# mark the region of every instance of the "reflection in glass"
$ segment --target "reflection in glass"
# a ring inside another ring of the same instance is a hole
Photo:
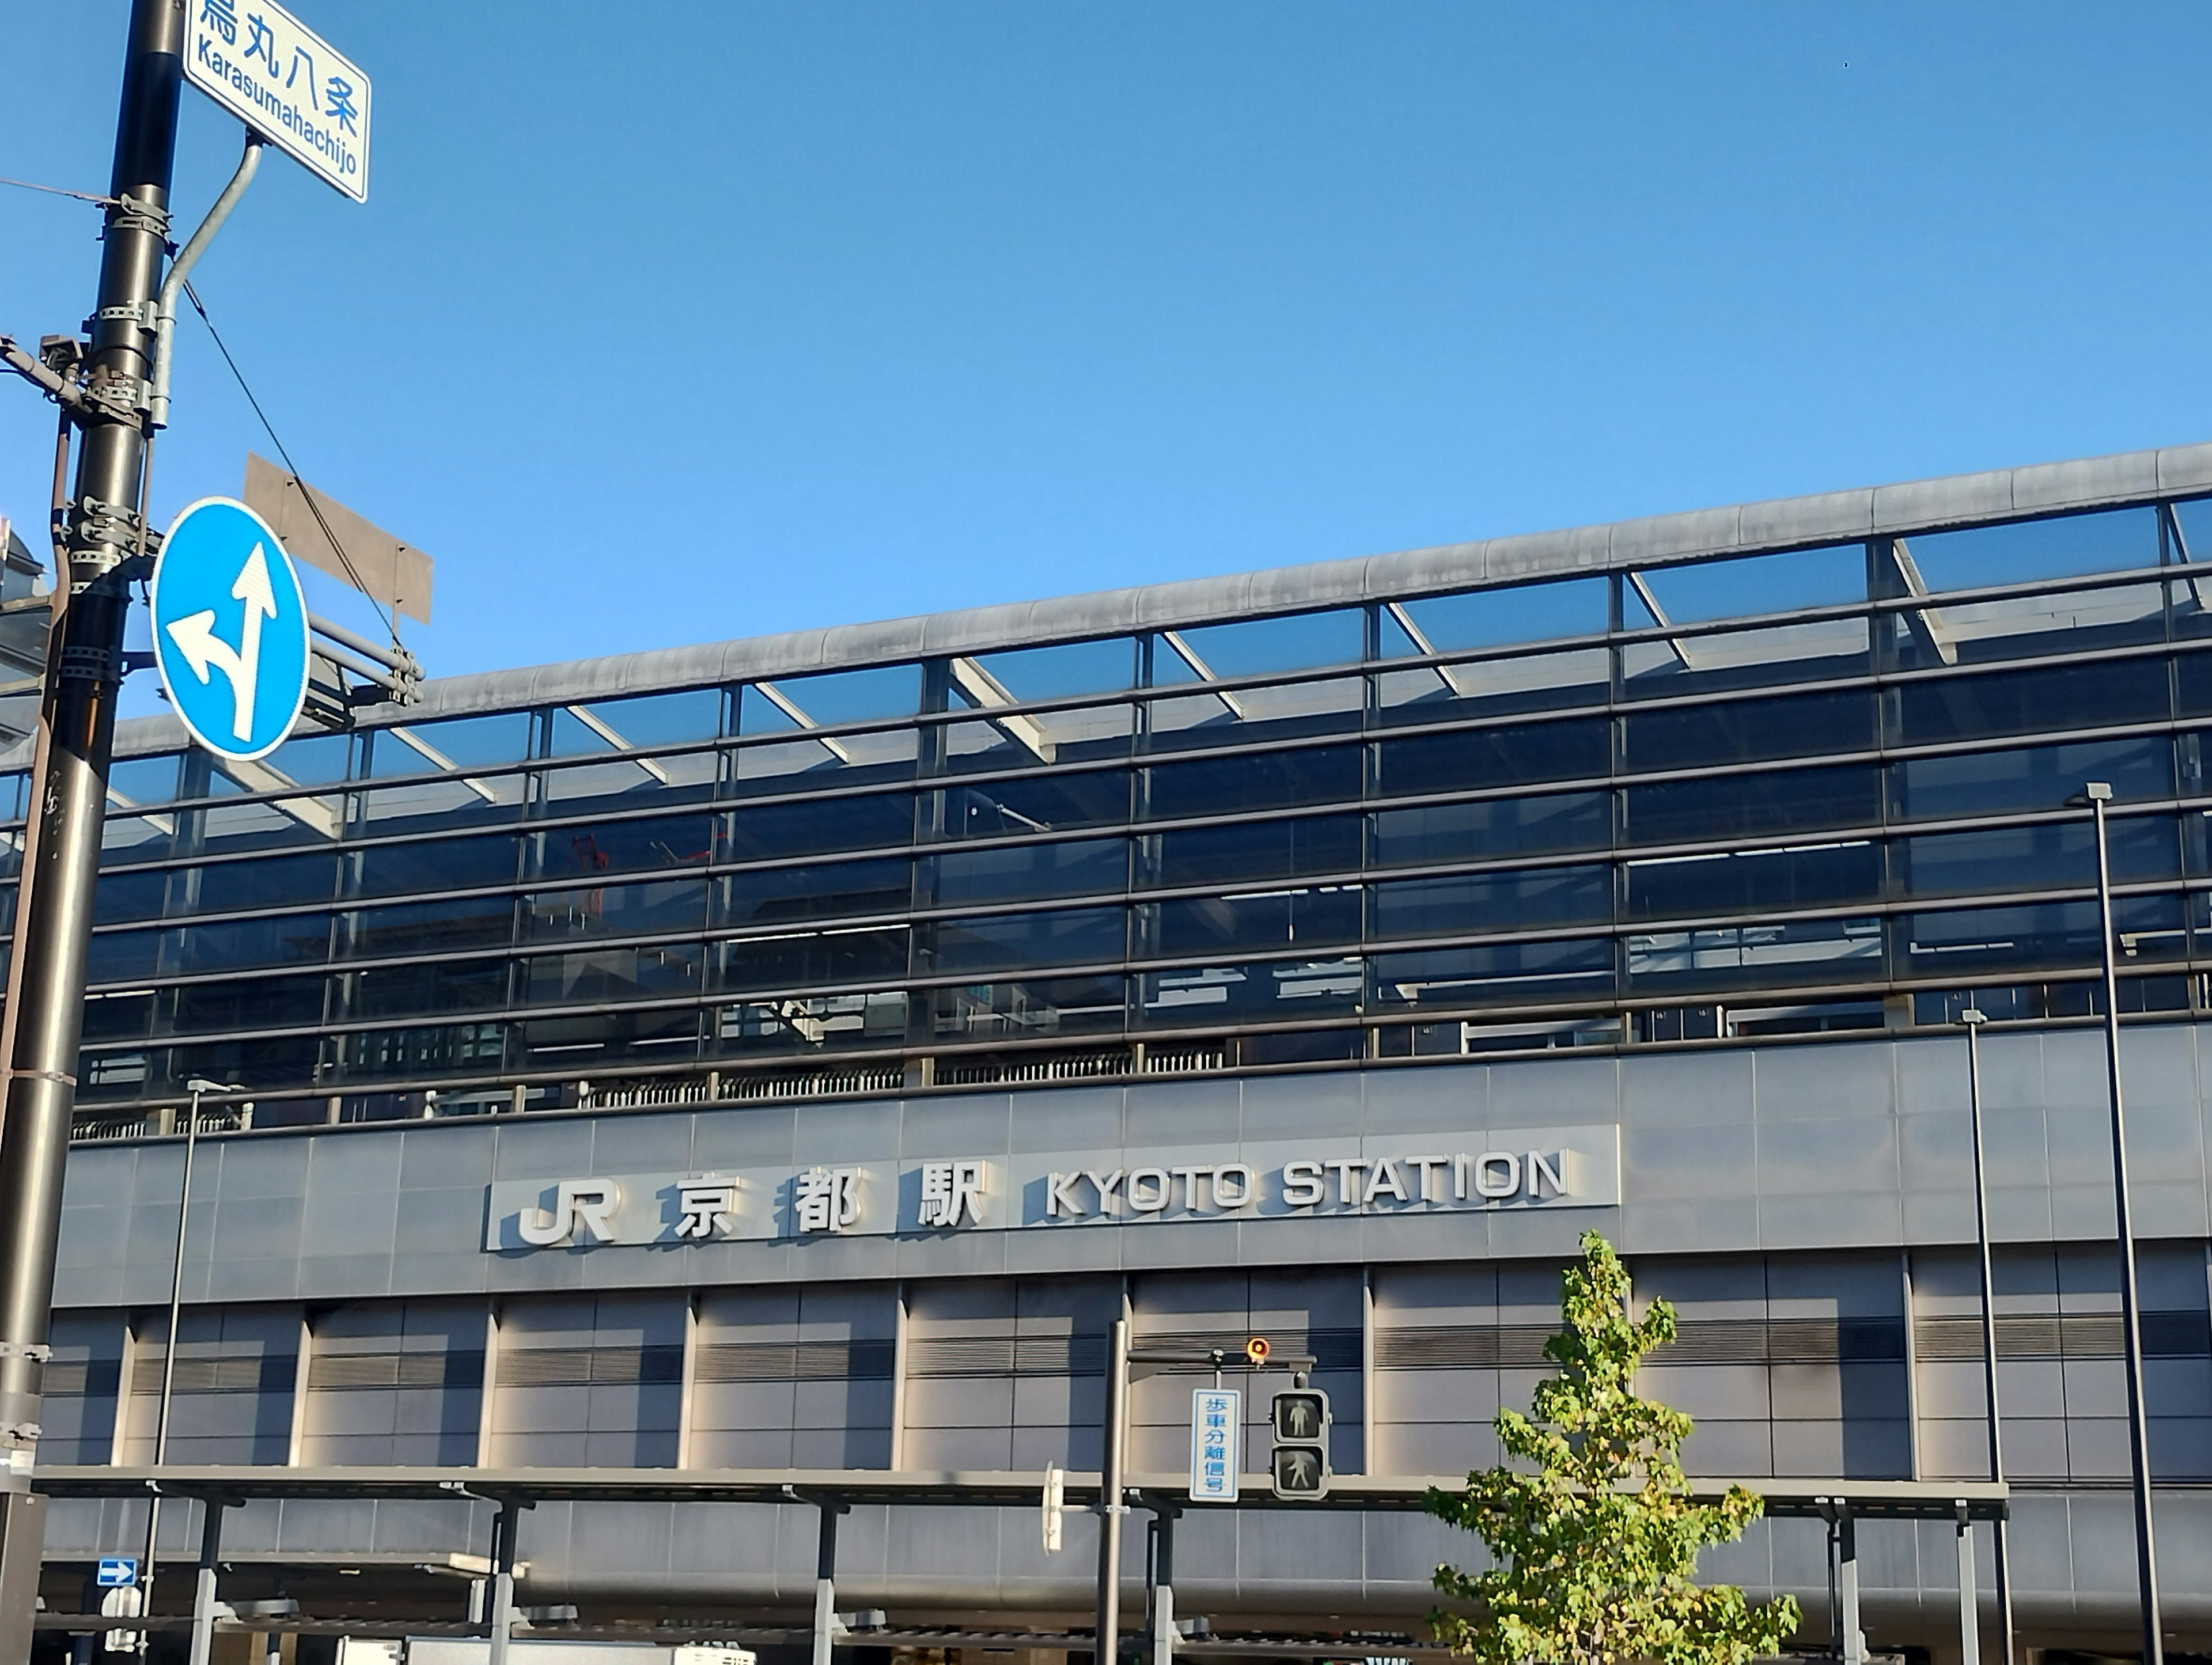
[[[346,859],[351,871],[350,893],[359,897],[469,889],[513,883],[517,877],[518,839],[510,834],[487,836],[370,846],[354,850]]]
[[[1358,872],[1360,863],[1361,819],[1356,814],[1181,829],[1147,836],[1140,843],[1139,872],[1142,882],[1163,887],[1234,883]]]
[[[1626,940],[1627,969],[1631,989],[1674,988],[1710,990],[1762,984],[1779,985],[1881,980],[1884,970],[1881,921],[1869,917],[1748,923],[1692,930],[1632,934]]]
[[[506,712],[366,730],[360,738],[368,757],[365,775],[380,779],[496,767],[524,761],[528,755],[531,719],[528,712]]]
[[[1357,731],[1361,725],[1365,697],[1364,684],[1360,678],[1350,678],[1300,684],[1159,696],[1148,702],[1145,721],[1147,749],[1157,751],[1197,749]]]
[[[2059,665],[1972,677],[1948,677],[1905,683],[1890,690],[1893,743],[1911,746],[2051,729],[2079,729],[2162,720],[2168,715],[2169,700],[2166,662],[2161,659],[2135,659],[2094,664]]]
[[[1610,923],[1613,912],[1612,869],[1607,866],[1575,866],[1494,872],[1371,885],[1370,933],[1381,939],[1512,932],[1572,925]]]
[[[1125,956],[1125,910],[1117,907],[1048,911],[942,921],[933,928],[934,941],[930,969],[941,973],[988,972],[1121,961]]]
[[[1609,793],[1592,792],[1382,811],[1373,816],[1372,866],[1399,866],[1486,860],[1607,848],[1612,838],[1612,800]]]
[[[919,734],[912,726],[798,740],[749,744],[729,752],[727,792],[739,798],[850,787],[913,778],[919,757]]]
[[[1115,975],[1075,978],[1036,979],[966,985],[930,991],[933,1037],[945,1042],[1017,1041],[1120,1031],[1127,1018],[1126,979]]]
[[[1624,833],[1634,843],[1712,841],[1735,836],[1750,836],[1880,824],[1881,818],[1881,776],[1878,766],[1865,764],[1732,775],[1629,787],[1623,791]]]
[[[504,1053],[505,1026],[496,1021],[444,1026],[360,1031],[335,1036],[337,1073],[343,1079],[351,1080],[422,1079],[451,1075],[490,1075],[501,1071]]]
[[[1613,944],[1608,938],[1559,941],[1504,943],[1376,955],[1373,960],[1376,1001],[1385,1006],[1449,1006],[1505,1005],[1569,998],[1603,999],[1611,994],[1614,977]]]
[[[1139,978],[1139,1020],[1147,1026],[1208,1025],[1229,1023],[1291,1021],[1357,1012],[1360,1004],[1364,978],[1364,964],[1356,956],[1333,959],[1226,965],[1146,973]]]
[[[2068,744],[1946,757],[1907,759],[1890,766],[1895,813],[1900,819],[1923,820],[2059,809],[2090,780],[2109,782],[2118,802],[2167,798],[2174,794],[2172,744],[2163,736],[2137,739]]]
[[[1273,950],[1332,946],[1357,943],[1361,931],[1361,890],[1352,885],[1276,890],[1146,903],[1138,910],[1139,952],[1164,957],[1182,957],[1224,953],[1264,953]]]
[[[1628,862],[1625,869],[1627,915],[1634,920],[1689,919],[1707,915],[1841,906],[1880,900],[1882,888],[1882,857],[1879,843],[1862,840],[1771,849],[1722,852],[1683,858]]]
[[[908,999],[902,989],[831,995],[795,995],[767,1000],[725,1004],[715,1012],[710,1045],[720,1054],[802,1054],[842,1048],[895,1047],[905,1041]]]
[[[1920,913],[1899,921],[1904,975],[1955,975],[1989,969],[2017,969],[2094,966],[2100,963],[2100,920],[2097,902],[2092,897],[2075,901]],[[2130,962],[2175,958],[2187,951],[2182,897],[2176,896],[2116,896],[2113,920],[2124,975]]]
[[[297,963],[321,963],[329,957],[331,916],[325,913],[204,922],[182,933],[183,957],[178,969],[187,973]]]
[[[1384,797],[1499,787],[1542,781],[1583,778],[1602,779],[1609,771],[1607,723],[1602,719],[1590,718],[1387,738],[1376,744],[1377,790]]]
[[[522,898],[526,933],[532,941],[562,938],[649,935],[703,928],[708,887],[702,878],[684,878],[634,884],[582,887],[534,892]]]
[[[724,696],[719,687],[568,705],[554,708],[550,724],[548,756],[561,757],[674,746],[713,740],[720,733]]]
[[[340,934],[344,953],[357,958],[430,954],[477,947],[505,947],[512,942],[514,932],[514,898],[507,893],[483,896],[420,901],[359,910],[346,916],[346,929]]]
[[[846,927],[732,939],[720,944],[720,987],[732,991],[765,990],[821,984],[875,982],[906,975],[908,958],[908,928],[901,927]]]
[[[343,977],[344,1016],[353,1019],[496,1013],[507,1005],[509,963],[503,959],[476,959],[381,967],[350,973]]]
[[[911,794],[902,793],[740,808],[726,818],[725,860],[763,860],[865,848],[904,847],[913,840],[914,800]]]
[[[1869,750],[1876,744],[1875,696],[1865,690],[1775,697],[1735,703],[1693,706],[1632,712],[1623,721],[1622,761],[1627,769],[1640,771],[1680,769],[1818,754]]]
[[[620,873],[705,866],[713,857],[713,822],[706,814],[612,821],[547,829],[532,838],[532,877],[557,878],[598,873]]]
[[[1127,885],[1127,841],[1118,837],[948,851],[927,859],[923,893],[940,906],[1046,899],[1053,896],[1119,893]]]
[[[1608,610],[1607,580],[1597,577],[1496,587],[1445,596],[1383,604],[1382,653],[1384,658],[1441,653],[1602,634],[1607,629]]]
[[[745,928],[847,916],[902,914],[911,904],[911,867],[905,859],[750,870],[726,875],[717,882],[718,905],[715,923],[727,927]]]
[[[972,660],[1017,702],[1027,702],[1115,691],[1134,686],[1136,668],[1135,641],[1130,637],[1113,637],[1095,641],[977,655]]]
[[[1279,617],[1257,619],[1161,632],[1155,637],[1152,655],[1152,685],[1166,686],[1182,682],[1229,679],[1358,663],[1363,657],[1364,617],[1360,609],[1346,608]]]
[[[1145,770],[1147,814],[1152,819],[1170,819],[1324,803],[1357,802],[1361,794],[1361,750],[1349,744],[1285,751],[1264,752],[1155,766]]]
[[[586,951],[528,959],[524,965],[520,985],[524,1003],[533,1007],[572,1004],[592,1004],[696,994],[703,988],[704,949],[697,944]]]
[[[939,835],[948,839],[985,838],[1121,824],[1130,818],[1130,775],[1123,770],[1053,775],[951,787],[934,795],[942,812]]]
[[[156,1003],[156,1032],[182,1034],[264,1030],[316,1026],[324,1020],[324,978],[314,976],[233,980],[183,985],[170,992],[166,1024],[158,1019],[164,1003]]]
[[[745,735],[792,732],[915,714],[920,708],[920,665],[909,664],[779,678],[747,684],[741,692],[739,732]]]
[[[1893,860],[1901,895],[1914,897],[2002,891],[2021,892],[2094,887],[2096,883],[2094,832],[2085,818],[2076,817],[2028,827],[1994,828],[1899,838],[1893,842]],[[2121,884],[2179,876],[2175,821],[2170,817],[2114,817],[2108,824],[2112,877]]]

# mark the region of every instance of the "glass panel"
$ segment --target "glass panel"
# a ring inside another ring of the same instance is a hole
[[[1101,761],[1127,755],[1136,727],[1136,707],[1126,703],[1012,716],[999,720],[951,723],[944,726],[945,769],[951,773],[977,773]]]
[[[174,815],[164,813],[145,816],[108,816],[103,823],[101,866],[155,860],[169,854],[176,824]],[[10,843],[9,872],[20,863],[20,846]]]
[[[1127,888],[1128,841],[1119,837],[945,852],[925,860],[921,890],[939,907],[979,902],[1036,900],[1065,896],[1118,894]]]
[[[95,931],[89,939],[87,975],[88,983],[106,985],[142,981],[159,974],[162,933],[156,930],[118,932]]]
[[[361,910],[347,916],[347,930],[341,934],[342,951],[352,957],[386,957],[404,955],[428,955],[469,948],[507,946],[514,939],[514,898],[509,894],[427,901]]]
[[[1866,599],[1866,556],[1863,543],[1658,567],[1639,574],[1671,623],[1684,624],[1849,605]],[[1640,628],[1647,622],[1632,586],[1625,586],[1626,606],[1632,610],[1631,628]]]
[[[21,773],[0,775],[0,820],[20,821],[24,817],[27,787],[27,775]]]
[[[1630,842],[1706,842],[1726,838],[1879,824],[1882,817],[1879,768],[1870,764],[1734,775],[1629,787],[1623,791],[1625,836]]]
[[[1752,702],[1632,712],[1623,720],[1623,767],[1644,771],[1871,750],[1876,743],[1875,696],[1870,691],[1853,690],[1772,698]]]
[[[162,1068],[171,1092],[179,1091],[191,1079],[202,1078],[232,1083],[249,1083],[262,1092],[317,1084],[321,1042],[311,1035],[267,1039],[236,1039],[167,1048]]]
[[[195,822],[198,825],[199,850],[210,854],[310,843],[335,844],[344,829],[342,799],[317,797],[276,799],[253,803],[216,803],[204,810],[179,812],[179,847],[185,845]]]
[[[912,842],[915,802],[909,793],[895,793],[742,808],[726,819],[726,860],[763,860],[873,848],[903,848]]]
[[[1379,938],[1435,937],[1479,933],[1504,933],[1570,925],[1609,923],[1613,915],[1613,873],[1608,866],[1571,866],[1382,884],[1371,886],[1370,933]]]
[[[2161,559],[2155,507],[2148,506],[1912,536],[1906,542],[1911,560],[1929,590],[1935,592],[2027,582],[2034,580],[2156,567]]]
[[[88,995],[84,1005],[83,1034],[86,1042],[144,1038],[149,1032],[155,996],[142,991]]]
[[[557,757],[644,750],[658,746],[677,746],[716,739],[721,731],[724,696],[720,687],[560,706],[550,714],[549,755]]]
[[[916,714],[921,706],[920,666],[912,664],[781,678],[745,686],[741,694],[739,732],[745,735],[781,733]]]
[[[1604,719],[1594,718],[1401,737],[1376,743],[1378,794],[1394,796],[1500,787],[1546,781],[1582,778],[1603,779],[1609,772],[1607,725]]]
[[[731,990],[768,989],[824,984],[872,982],[906,975],[908,958],[908,931],[902,927],[851,927],[728,940],[720,945],[720,987]]]
[[[110,772],[107,802],[111,811],[167,804],[178,797],[180,754],[168,753],[152,757],[123,758],[114,761]]]
[[[1138,952],[1144,955],[1179,957],[1227,953],[1241,954],[1334,946],[1357,943],[1361,933],[1361,890],[1358,884],[1247,892],[1213,897],[1186,898],[1145,904],[1138,909]]]
[[[981,972],[1115,962],[1125,958],[1125,920],[1122,908],[1100,908],[941,921],[933,928],[933,944],[930,969],[940,973]]]
[[[1591,939],[1562,941],[1508,943],[1378,955],[1374,960],[1375,1000],[1384,1007],[1496,1006],[1573,999],[1601,1000],[1612,995],[1614,979],[1614,949],[1610,939]]]
[[[2052,653],[2070,653],[2162,641],[2166,635],[2167,586],[2154,582],[1988,601],[1945,602],[1889,614],[1883,628],[1888,665],[1899,670],[1930,670]]]
[[[94,895],[94,922],[97,925],[160,918],[167,886],[167,871],[161,869],[103,872],[99,878]]]
[[[1385,658],[1511,646],[1566,637],[1602,635],[1607,629],[1608,612],[1607,580],[1596,577],[1492,588],[1384,605],[1382,649]]]
[[[1383,811],[1374,814],[1370,866],[1383,867],[1449,863],[1607,848],[1612,841],[1612,799],[1609,792],[1590,792]]]
[[[496,1022],[357,1032],[336,1037],[337,1073],[348,1080],[424,1079],[450,1075],[483,1075],[497,1073],[502,1068],[506,1027]]]
[[[461,890],[513,883],[518,876],[518,839],[510,834],[490,836],[372,846],[351,852],[352,894],[363,896]]]
[[[703,989],[705,950],[699,944],[589,951],[530,959],[524,963],[521,987],[523,1002],[531,1006],[611,1002],[697,994]]]
[[[2095,965],[2100,957],[2099,908],[2094,897],[2078,901],[1917,914],[1899,921],[1899,935],[1904,951],[1900,975],[1953,976],[1985,969],[2016,969]],[[2115,932],[2129,960],[2176,958],[2185,952],[2182,900],[2179,896],[2131,896],[2114,899]]]
[[[1061,1035],[1119,1033],[1127,1022],[1127,979],[1116,975],[1088,977],[1026,980],[967,985],[930,991],[932,1036],[938,1042],[950,1043],[1042,1039]]]
[[[2163,658],[2142,658],[2104,663],[2064,665],[1972,677],[1947,677],[1905,684],[1889,690],[1896,744],[1913,745],[2044,730],[2068,730],[2162,720],[2168,716],[2167,669]]]
[[[1149,818],[1158,819],[1226,814],[1313,804],[1358,801],[1361,795],[1361,748],[1350,744],[1298,750],[1237,755],[1150,768],[1144,772]]]
[[[1664,989],[1699,991],[1880,980],[1883,974],[1882,929],[1878,918],[1749,923],[1687,931],[1632,934],[1626,939],[1630,988],[1644,993]]]
[[[156,1033],[189,1034],[233,1031],[258,1032],[269,1030],[318,1026],[324,1019],[324,978],[318,975],[223,981],[181,986],[171,991],[169,1021],[156,1024]]]
[[[1630,699],[1647,699],[1731,689],[1745,689],[1863,675],[1871,669],[1869,624],[1863,617],[1631,642],[1621,648],[1624,692]]]
[[[524,806],[526,777],[518,775],[428,780],[408,786],[380,788],[357,794],[354,800],[362,835],[370,836],[458,830],[469,826],[507,823],[520,818]]]
[[[1691,919],[1740,913],[1831,907],[1879,900],[1882,889],[1881,846],[1869,840],[1626,863],[1627,913],[1633,919]]]
[[[1162,887],[1255,881],[1358,871],[1360,865],[1360,818],[1354,815],[1188,829],[1150,836],[1139,846],[1139,881]]]
[[[508,963],[504,959],[477,959],[383,967],[349,974],[340,980],[344,987],[345,1016],[354,1019],[500,1012],[507,1002]]]
[[[530,939],[662,934],[704,928],[708,886],[701,878],[684,878],[635,884],[574,888],[532,893],[523,898],[526,933]]]
[[[183,958],[179,969],[187,973],[295,963],[320,963],[329,958],[331,918],[326,913],[196,924],[182,933]]]
[[[948,787],[935,796],[943,811],[939,836],[954,839],[993,837],[1125,823],[1130,817],[1130,776],[1124,771],[1043,776]]]
[[[586,826],[566,826],[539,832],[531,842],[532,878],[567,878],[580,874],[633,872],[705,866],[713,856],[713,817],[698,815],[605,821]]]
[[[714,794],[720,768],[719,756],[712,751],[698,751],[661,757],[646,757],[544,770],[537,776],[542,814],[568,815],[594,805],[611,809],[641,808],[709,800]]]
[[[823,864],[742,872],[725,876],[717,882],[717,925],[742,928],[790,924],[846,916],[903,914],[912,904],[910,863],[902,860]]]
[[[534,1019],[516,1025],[525,1067],[595,1070],[626,1063],[673,1064],[698,1055],[701,1014],[696,1008],[672,1012],[618,1012]]]
[[[1606,702],[1609,696],[1611,659],[1604,648],[1452,664],[1423,669],[1385,671],[1376,675],[1379,721],[1385,726],[1433,722]]]
[[[1136,685],[1136,643],[1132,637],[1113,637],[1102,640],[977,655],[972,660],[1017,702],[1027,702],[1115,691]]]
[[[865,786],[873,781],[908,780],[915,773],[919,754],[919,732],[910,726],[778,743],[755,743],[731,752],[729,792],[742,797]]]
[[[2090,780],[2109,782],[2118,801],[2167,798],[2174,793],[2172,745],[2165,737],[2140,739],[2081,743],[1942,757],[1908,759],[1891,766],[1895,815],[1901,819],[1916,820],[2059,809]]]
[[[1357,731],[1362,724],[1365,698],[1364,682],[1355,678],[1254,689],[1163,696],[1148,702],[1146,743],[1152,750],[1173,750]]]
[[[339,860],[333,853],[224,862],[173,871],[167,906],[173,915],[184,916],[327,901],[334,896]]]
[[[1293,1021],[1358,1012],[1365,976],[1363,962],[1354,956],[1326,960],[1221,966],[1146,973],[1138,980],[1139,1022],[1152,1027]]]
[[[367,750],[366,776],[380,779],[489,768],[525,761],[529,750],[531,719],[528,712],[506,712],[366,730],[360,738]]]
[[[1364,620],[1360,609],[1349,608],[1279,617],[1256,619],[1158,633],[1152,647],[1153,685],[1164,686],[1188,680],[1229,679],[1358,663],[1363,659]]]
[[[233,781],[244,789],[256,791],[283,785],[325,786],[343,781],[349,777],[355,737],[349,734],[310,735],[288,739],[274,753],[253,765],[236,768]],[[218,771],[234,767],[211,757],[210,762]],[[262,778],[269,774],[277,777],[273,782]]]
[[[769,1054],[804,1055],[836,1049],[896,1047],[904,1042],[907,1029],[908,996],[902,989],[848,994],[795,996],[769,1001],[738,1003],[721,1006],[715,1015],[710,1047],[721,1054]]]
[[[1897,839],[1892,844],[1900,895],[1914,897],[1987,892],[2020,892],[2094,887],[2096,883],[2094,829],[2085,817],[2028,827],[1989,829]],[[2112,875],[2118,883],[2139,882],[2179,876],[2175,820],[2168,817],[2116,817],[2108,823]]]

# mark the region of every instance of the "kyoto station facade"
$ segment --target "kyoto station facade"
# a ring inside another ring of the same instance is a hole
[[[470,1624],[505,1555],[533,1636],[670,1619],[801,1650],[828,1572],[843,1646],[1090,1654],[1109,1334],[1184,1358],[1132,1372],[1122,1581],[1125,1632],[1146,1647],[1148,1568],[1194,1632],[1287,1659],[1421,1653],[1437,1564],[1480,1565],[1479,1545],[1419,1512],[1424,1489],[1499,1460],[1492,1419],[1545,1375],[1563,1267],[1595,1228],[1680,1322],[1638,1383],[1693,1417],[1692,1478],[1759,1488],[1771,1512],[1703,1573],[1802,1603],[1804,1650],[1828,1649],[1840,1577],[1872,1650],[1960,1657],[1960,1528],[1989,1650],[1996,1647],[1991,1517],[2008,1513],[2011,1598],[2025,1648],[2135,1654],[2137,1602],[2091,782],[2105,785],[2148,1425],[2168,1649],[2212,1651],[2212,1247],[2205,1152],[2212,992],[2212,445],[1865,489],[1116,592],[447,679],[246,765],[211,760],[167,717],[123,725],[106,825],[39,1468],[48,1505],[46,1607],[76,1612],[98,1557],[141,1553],[149,1490],[163,1491],[158,1609],[182,1612],[212,1507],[222,1595],[398,1634]],[[1297,1369],[1330,1398],[1328,1497],[1285,1504],[1270,1493],[1268,1401]],[[1193,1390],[1241,1388],[1241,1503],[1191,1503]],[[2005,1485],[1990,1471],[1967,1011],[1977,1031]],[[1041,1497],[1064,1470],[1063,1547],[1047,1550]],[[27,744],[0,795],[21,825]],[[195,1082],[203,1113],[179,1226]]]

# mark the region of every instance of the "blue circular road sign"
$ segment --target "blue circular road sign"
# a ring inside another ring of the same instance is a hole
[[[162,686],[194,739],[210,751],[240,763],[273,751],[289,732],[305,701],[309,659],[307,611],[296,573],[273,530],[247,506],[234,500],[206,497],[191,504],[171,524],[155,568],[151,591],[152,630]]]

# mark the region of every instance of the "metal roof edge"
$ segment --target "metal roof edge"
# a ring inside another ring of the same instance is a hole
[[[427,682],[420,705],[372,707],[363,714],[371,724],[422,720],[557,702],[582,702],[722,682],[855,668],[930,655],[996,651],[1153,629],[1190,627],[1242,614],[1261,615],[1855,541],[2033,514],[2076,512],[2212,489],[2212,442],[1773,500],[1243,573],[446,678]],[[182,744],[181,725],[165,714],[118,724],[117,755],[140,755]],[[21,767],[30,754],[27,741],[0,758],[0,767]]]

